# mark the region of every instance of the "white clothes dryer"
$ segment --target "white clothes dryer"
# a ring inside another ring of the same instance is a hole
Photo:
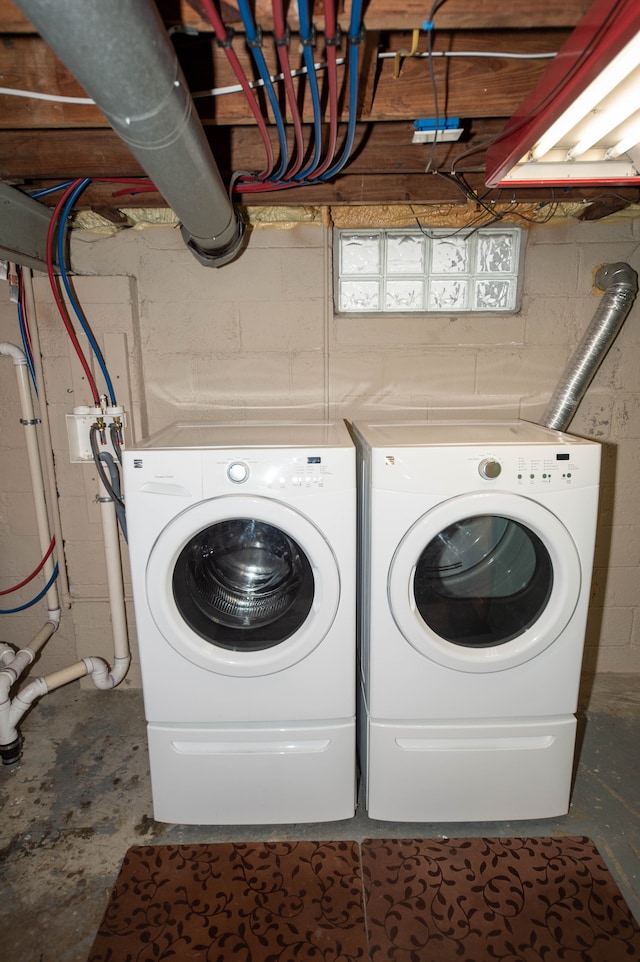
[[[400,821],[474,821],[554,817],[568,812],[576,729],[576,711],[591,580],[598,502],[600,445],[533,424],[515,421],[496,423],[417,422],[413,423],[355,423],[360,489],[359,526],[359,571],[360,759],[370,817]]]
[[[199,824],[292,823],[349,818],[355,811],[355,531],[356,527],[355,448],[344,423],[268,423],[204,425],[176,424],[124,453],[124,481],[134,602],[149,745],[154,817],[159,821]]]

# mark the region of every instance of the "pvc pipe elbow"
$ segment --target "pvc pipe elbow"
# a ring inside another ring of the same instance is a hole
[[[83,662],[86,667],[94,686],[100,690],[108,690],[117,687],[127,674],[131,660],[130,656],[114,658],[114,669],[110,672],[108,666],[104,660],[100,658],[91,657],[83,659]]]
[[[12,357],[14,365],[27,365],[26,355],[18,346],[8,342],[0,342],[0,355]]]
[[[16,652],[14,648],[10,645],[6,643],[0,643],[0,665],[4,666],[9,664],[15,656]]]
[[[9,680],[9,689],[22,674],[33,662],[35,658],[34,652],[28,647],[19,650],[14,656],[10,663],[5,666],[0,672],[0,684],[4,678]]]
[[[82,660],[95,687],[101,690],[106,690],[113,687],[109,677],[109,671],[107,663],[103,659],[95,657],[89,657]]]
[[[48,610],[48,615],[47,622],[54,626],[54,632],[57,631],[60,625],[61,617],[61,610],[58,606],[58,608]]]
[[[123,657],[115,657],[114,662],[114,666],[110,676],[113,680],[113,688],[120,684],[127,674],[130,666],[131,660],[131,656],[125,656]]]

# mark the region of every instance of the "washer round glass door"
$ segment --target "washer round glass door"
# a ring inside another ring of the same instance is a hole
[[[262,675],[278,671],[300,661],[322,641],[334,620],[340,596],[339,571],[333,551],[317,528],[306,518],[285,504],[260,497],[234,496],[203,501],[181,513],[163,530],[150,553],[146,576],[147,598],[154,620],[165,639],[181,654],[200,667],[230,675]]]
[[[453,498],[426,513],[406,534],[395,552],[389,575],[389,601],[394,619],[406,639],[420,652],[445,667],[474,672],[499,671],[528,661],[553,643],[567,625],[577,605],[581,587],[581,571],[576,546],[566,528],[551,512],[530,499],[512,494],[478,493]]]

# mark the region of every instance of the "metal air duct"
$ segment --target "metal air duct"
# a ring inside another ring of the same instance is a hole
[[[569,362],[539,423],[550,428],[563,431],[567,428],[592,379],[630,311],[638,289],[637,273],[626,262],[602,266],[597,272],[595,280],[597,286],[604,294],[594,316],[581,341]]]
[[[234,258],[241,248],[244,226],[225,189],[175,53],[153,0],[16,0],[19,7],[99,107],[181,221],[185,242],[202,264],[219,267]]]

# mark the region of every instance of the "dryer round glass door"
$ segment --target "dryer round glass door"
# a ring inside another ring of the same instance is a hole
[[[190,661],[216,672],[235,675],[258,675],[276,672],[301,660],[320,643],[333,623],[340,596],[340,579],[336,559],[326,540],[312,523],[289,506],[265,498],[234,496],[199,503],[176,517],[160,534],[148,560],[146,583],[148,603],[156,623],[166,640]]]
[[[407,640],[418,650],[440,664],[465,671],[499,671],[526,662],[552,644],[567,625],[577,604],[581,588],[581,572],[577,550],[569,533],[557,517],[536,502],[511,494],[477,493],[450,499],[423,516],[405,535],[394,556],[389,575],[389,599],[394,619]]]

